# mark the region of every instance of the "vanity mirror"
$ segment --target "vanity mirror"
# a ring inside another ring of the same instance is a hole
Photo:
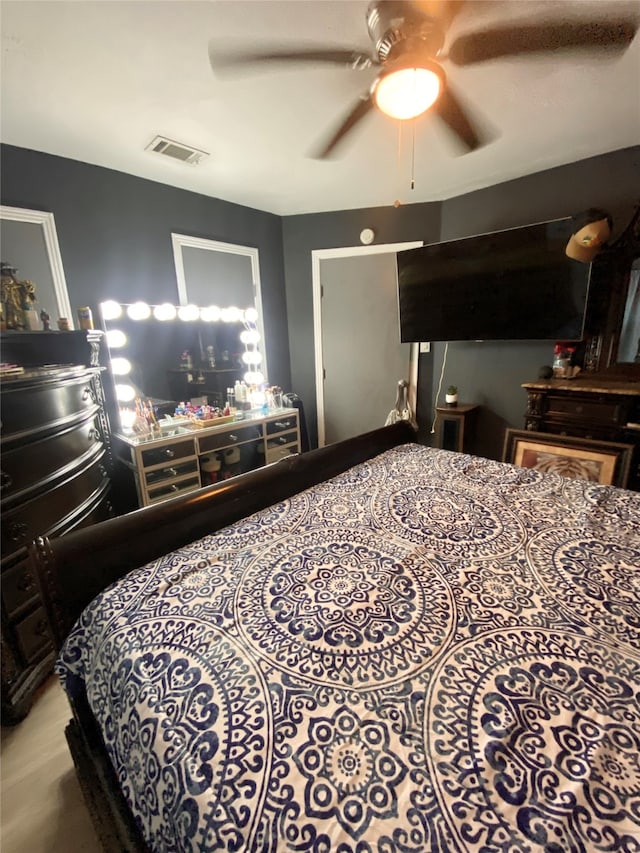
[[[257,312],[252,305],[245,309],[209,307],[199,308],[192,304],[180,306],[165,304],[155,306],[140,302],[125,305],[110,300],[100,305],[102,321],[106,334],[115,397],[119,412],[120,428],[124,426],[135,406],[136,398],[153,401],[160,415],[174,410],[178,403],[204,397],[210,405],[223,407],[229,398],[228,389],[235,387],[236,382],[260,386],[266,381],[262,366],[261,337],[257,327]]]
[[[265,383],[267,374],[262,314],[258,249],[250,247],[176,233],[171,234],[176,276],[178,304],[149,305],[143,302],[124,305],[109,301],[101,305],[102,323],[107,335],[117,406],[126,419],[136,397],[151,398],[161,411],[189,399],[206,397],[211,405],[224,405],[228,389],[238,381],[258,385]]]
[[[17,270],[17,279],[31,281],[35,286],[36,307],[38,314],[42,310],[49,315],[54,329],[57,318],[62,317],[69,318],[69,328],[73,328],[73,321],[53,214],[45,211],[33,210],[0,205],[0,244],[3,263]]]

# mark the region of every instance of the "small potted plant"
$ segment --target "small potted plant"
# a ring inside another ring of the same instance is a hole
[[[445,401],[448,406],[457,406],[458,400],[458,390],[456,385],[450,385],[446,391],[445,397]]]

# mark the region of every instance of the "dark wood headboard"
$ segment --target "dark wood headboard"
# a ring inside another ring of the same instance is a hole
[[[29,559],[46,605],[56,647],[59,648],[82,611],[101,590],[133,569],[329,478],[396,445],[416,441],[416,431],[406,422],[401,422],[332,445],[288,458],[216,485],[85,528],[51,540],[41,537],[29,546]]]

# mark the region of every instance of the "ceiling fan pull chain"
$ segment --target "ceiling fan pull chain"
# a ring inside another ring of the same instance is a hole
[[[410,186],[411,190],[415,190],[415,151],[416,129],[416,119],[413,119],[412,124],[412,143],[411,166],[411,179]]]

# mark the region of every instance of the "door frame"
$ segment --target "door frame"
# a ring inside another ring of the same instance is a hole
[[[412,241],[398,243],[343,247],[328,249],[312,249],[313,326],[314,332],[317,421],[318,443],[319,448],[325,446],[324,389],[322,339],[320,266],[322,260],[377,254],[383,254],[422,247],[425,241]],[[418,343],[411,343],[409,365],[409,401],[413,411],[416,412],[416,399],[418,371]]]

